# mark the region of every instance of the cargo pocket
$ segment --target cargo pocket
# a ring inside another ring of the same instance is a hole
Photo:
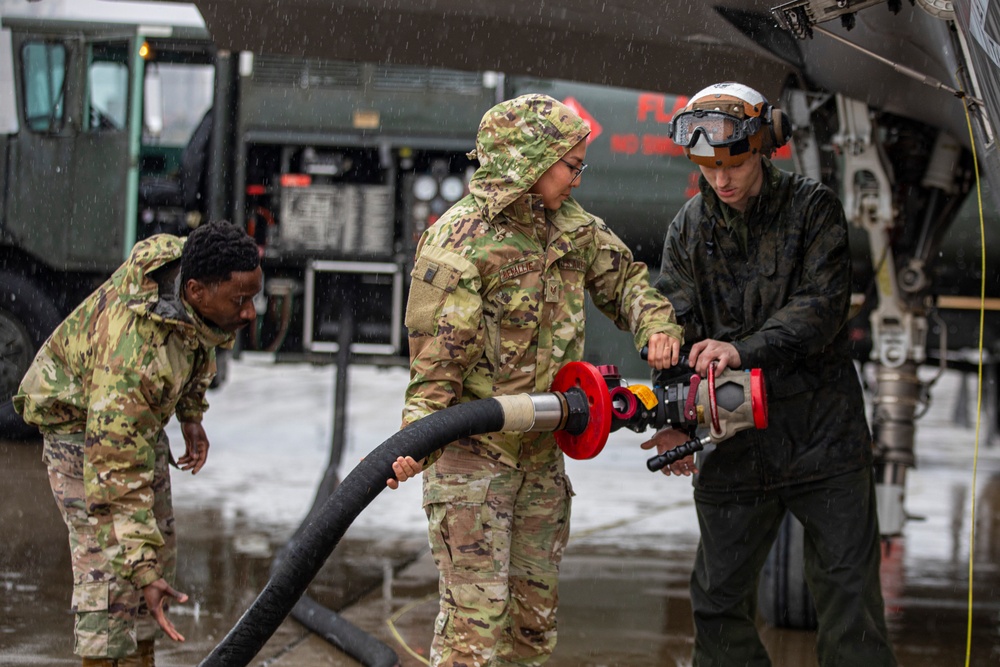
[[[493,569],[493,557],[490,537],[484,528],[483,515],[490,482],[490,478],[472,479],[467,475],[445,475],[428,480],[424,488],[424,507],[429,523],[429,537],[434,555],[440,569],[456,568],[488,571]]]
[[[110,594],[108,582],[88,582],[75,585],[72,598],[73,609],[76,615],[75,632],[76,654],[88,656],[107,656],[109,645],[109,600]]]
[[[439,262],[434,262],[425,256],[417,259],[411,274],[411,282],[404,323],[411,332],[430,334],[437,334],[437,321],[447,295],[455,291],[462,273],[455,268]]]
[[[75,651],[79,656],[121,658],[135,653],[137,646],[133,619],[138,607],[128,604],[128,593],[118,589],[123,585],[115,581],[96,581],[74,585],[72,604],[76,616],[75,629]],[[112,597],[117,601],[111,604]]]

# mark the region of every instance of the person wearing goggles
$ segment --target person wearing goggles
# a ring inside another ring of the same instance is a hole
[[[817,654],[819,665],[896,666],[887,631],[880,585],[880,541],[872,467],[872,439],[865,416],[864,397],[852,360],[846,324],[851,294],[851,262],[844,208],[833,191],[812,179],[778,169],[768,158],[790,136],[788,121],[759,92],[739,83],[720,83],[701,90],[671,121],[670,134],[700,170],[699,192],[685,203],[667,229],[657,287],[671,301],[691,347],[688,362],[703,377],[710,368],[761,368],[765,377],[769,408],[768,429],[740,433],[714,449],[670,464],[663,473],[694,476],[694,497],[701,537],[690,585],[695,632],[692,665],[771,664],[754,622],[761,569],[788,513],[803,525],[805,570],[818,621]],[[685,442],[686,434],[667,428],[642,446],[663,453]]]

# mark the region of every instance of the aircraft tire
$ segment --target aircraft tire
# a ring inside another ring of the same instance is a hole
[[[784,520],[761,573],[758,591],[758,608],[764,620],[773,627],[809,630],[817,629],[817,618],[814,603],[805,580],[804,567],[804,530],[800,522],[790,512]]]
[[[61,320],[58,310],[44,291],[21,275],[0,271],[0,439],[23,439],[37,435],[37,430],[27,425],[13,409],[11,399],[37,351]]]

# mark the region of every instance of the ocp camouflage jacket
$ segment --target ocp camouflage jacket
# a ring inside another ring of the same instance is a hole
[[[765,489],[831,476],[872,464],[872,441],[865,418],[861,386],[850,355],[846,323],[849,306],[851,272],[847,225],[841,203],[830,189],[810,179],[780,170],[764,159],[765,178],[760,195],[751,199],[743,216],[747,230],[747,251],[725,223],[719,199],[703,178],[700,183],[701,192],[688,201],[673,220],[666,235],[660,276],[655,285],[673,302],[689,343],[708,338],[734,343],[744,369],[761,368],[765,374],[770,423],[766,431],[747,430],[722,443],[701,461],[696,487],[710,489]]]
[[[544,210],[540,197],[527,192],[537,178],[587,135],[589,128],[558,101],[550,105],[540,99],[527,114],[538,114],[528,120],[512,106],[483,119],[476,145],[480,166],[470,182],[470,194],[456,204],[421,237],[417,250],[406,317],[412,371],[403,416],[404,425],[457,403],[507,394],[548,391],[555,375],[563,364],[583,358],[586,291],[598,307],[621,328],[632,331],[638,349],[657,331],[681,338],[671,305],[649,285],[646,265],[634,261],[629,250],[601,220],[588,213],[572,198],[555,211]],[[551,434],[497,433],[460,440],[460,445],[512,467],[536,467],[561,456]]]
[[[88,513],[111,513],[115,535],[102,537],[123,547],[119,574],[141,588],[158,578],[154,548],[163,544],[152,512],[154,447],[161,432],[175,411],[180,422],[200,422],[207,407],[205,392],[215,374],[215,345],[231,345],[234,337],[207,324],[179,296],[179,281],[176,277],[184,239],[160,234],[137,244],[126,262],[59,325],[38,353],[21,384],[13,403],[26,421],[39,427],[43,434],[84,434],[82,469]],[[164,286],[162,294],[156,277]]]

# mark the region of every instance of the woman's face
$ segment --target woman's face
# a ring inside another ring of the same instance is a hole
[[[586,140],[582,140],[546,171],[529,190],[530,193],[540,195],[545,208],[551,210],[558,210],[564,201],[571,196],[572,189],[579,186],[581,180],[580,174],[584,166],[584,161],[586,154]]]

